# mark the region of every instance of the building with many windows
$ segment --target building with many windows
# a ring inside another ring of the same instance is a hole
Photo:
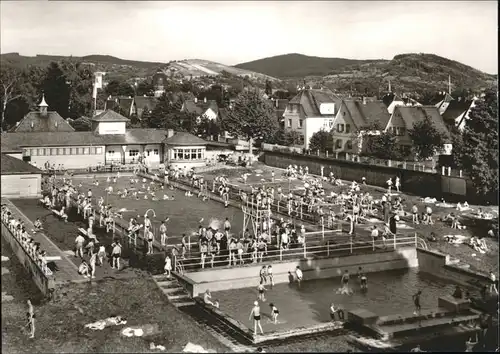
[[[205,159],[206,142],[188,133],[178,133],[157,129],[127,129],[126,125],[129,119],[111,110],[107,110],[92,118],[91,131],[77,132],[61,117],[55,112],[48,112],[46,101],[42,99],[38,112],[30,112],[23,119],[11,132],[1,134],[1,153],[26,161],[42,169],[48,163],[52,166],[68,169],[78,169],[101,165],[121,165],[134,164],[140,161],[153,168],[164,162],[181,160],[197,166],[204,165]],[[179,149],[175,155],[174,148]]]

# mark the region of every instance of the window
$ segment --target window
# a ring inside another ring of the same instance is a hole
[[[203,151],[202,149],[198,149],[197,151],[198,157],[198,159],[202,159],[203,157],[202,151]]]
[[[299,119],[298,126],[298,128],[303,128],[303,119]]]
[[[288,119],[288,125],[287,125],[290,129],[292,126],[292,119]]]
[[[84,155],[88,155],[90,153],[90,149],[87,147],[85,148],[83,148],[83,153]]]
[[[184,149],[183,151],[184,155],[184,159],[187,160],[191,159],[190,158],[190,149]]]
[[[45,150],[44,148],[40,148],[39,150],[38,148],[38,155],[41,156],[45,156]]]
[[[65,149],[63,148],[58,148],[58,155],[64,155]]]
[[[352,145],[352,141],[350,140],[349,139],[346,143],[346,149],[351,150],[352,150],[353,146]]]
[[[342,147],[342,141],[341,139],[337,139],[335,147],[337,148],[335,149],[341,149]]]
[[[71,148],[65,148],[65,155],[71,155]]]
[[[333,128],[334,119],[333,121],[333,119],[329,119],[328,122],[328,126],[330,129]]]
[[[337,124],[337,130],[339,133],[343,133],[344,131],[344,124]]]
[[[76,152],[76,155],[80,155],[83,154],[83,148],[75,148]]]
[[[139,155],[139,150],[129,150],[129,157],[134,157]]]
[[[197,158],[197,149],[191,149],[190,159],[192,160],[196,160]]]
[[[404,127],[401,127],[399,133],[400,136],[404,136],[406,133],[406,131]]]
[[[344,110],[343,115],[344,117],[346,113],[346,112]]]
[[[154,149],[153,151],[153,155],[159,155],[159,149]]]
[[[96,150],[96,154],[100,155],[101,153],[102,155],[102,148],[101,147],[97,147]]]
[[[300,134],[299,137],[299,144],[302,145],[304,144],[305,139],[303,134]]]
[[[346,124],[345,127],[345,131],[347,134],[350,133],[350,124]]]

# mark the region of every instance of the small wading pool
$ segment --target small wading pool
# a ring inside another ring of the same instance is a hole
[[[438,297],[453,293],[455,285],[418,272],[418,268],[411,268],[372,273],[367,273],[368,283],[368,290],[365,294],[360,291],[359,283],[355,274],[351,274],[350,286],[355,292],[351,295],[345,295],[337,294],[337,290],[340,286],[340,278],[333,278],[304,281],[299,289],[296,283],[284,283],[275,285],[272,289],[269,284],[265,285],[267,290],[265,302],[260,302],[262,314],[262,324],[264,332],[284,331],[302,327],[309,327],[330,321],[329,308],[332,302],[341,307],[347,316],[347,311],[355,309],[365,309],[381,316],[412,312],[414,308],[412,297],[418,290],[422,290],[421,301],[422,309],[432,309],[438,307]],[[220,301],[220,310],[253,330],[253,319],[249,321],[249,314],[258,295],[257,286],[260,280],[256,275],[253,287],[216,292],[212,292],[212,299]],[[274,303],[280,311],[278,324],[274,325],[270,319],[270,303]],[[471,295],[477,295],[472,290]]]
[[[115,193],[119,190],[123,191],[126,187],[130,191],[132,186],[140,191],[144,191],[141,177],[138,184],[130,184],[131,176],[123,175],[114,183],[106,183],[106,177],[98,176],[99,186],[93,185],[94,180],[92,175],[89,176],[76,176],[72,178],[73,184],[77,186],[80,182],[83,186],[77,189],[81,192],[86,193],[90,187],[95,198],[106,197],[105,189],[109,185],[113,185],[113,194],[107,197],[107,202],[117,209],[125,208],[132,211],[123,212],[123,216],[126,222],[133,217],[142,216],[138,221],[142,222],[144,214],[148,209],[154,209],[157,218],[152,217],[151,210],[148,214],[151,219],[156,230],[155,234],[159,237],[158,230],[161,221],[169,216],[170,220],[167,224],[167,235],[172,236],[180,236],[184,233],[188,235],[198,231],[199,221],[203,218],[201,225],[221,228],[226,217],[230,220],[234,234],[240,233],[243,225],[243,215],[241,211],[232,207],[225,208],[219,203],[210,200],[204,201],[196,196],[187,197],[183,191],[177,189],[171,190],[166,188],[155,192],[159,201],[152,201],[149,194],[147,200],[143,199],[145,194],[139,194],[139,201],[132,197],[122,198]],[[174,201],[162,200],[164,194],[175,197]],[[146,180],[145,186],[150,186],[150,181]]]

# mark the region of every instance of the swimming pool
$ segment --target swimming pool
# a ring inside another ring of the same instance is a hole
[[[355,309],[365,309],[381,316],[402,313],[406,313],[414,311],[412,295],[421,290],[421,305],[423,310],[437,308],[439,296],[447,295],[453,292],[455,285],[419,272],[417,268],[408,268],[367,274],[368,280],[368,289],[366,293],[360,291],[359,283],[356,277],[351,275],[350,287],[354,290],[353,295],[342,295],[337,293],[340,283],[340,278],[317,279],[303,282],[299,289],[296,283],[277,284],[271,289],[267,284],[266,302],[259,302],[264,316],[262,323],[264,332],[288,330],[300,327],[309,327],[330,321],[329,308],[332,302],[339,306],[346,312]],[[248,319],[253,303],[257,298],[257,287],[259,280],[256,276],[253,287],[216,292],[212,293],[212,298],[219,300],[221,310],[230,316],[248,326],[253,328],[253,322]],[[269,317],[271,301],[279,308],[281,322],[276,325],[270,323]],[[472,290],[471,295],[476,295]]]

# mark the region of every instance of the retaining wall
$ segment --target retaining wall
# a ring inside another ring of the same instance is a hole
[[[456,283],[467,286],[480,287],[490,282],[488,275],[468,269],[462,268],[454,264],[450,264],[450,256],[434,250],[428,250],[417,248],[417,254],[419,267],[419,271],[427,273],[440,278],[450,280]]]
[[[461,201],[465,199],[469,201],[480,202],[471,184],[468,179],[448,176],[443,176],[439,174],[378,165],[373,165],[312,155],[306,155],[278,152],[273,151],[271,152],[266,151],[261,158],[266,165],[283,168],[296,164],[303,166],[307,166],[311,174],[321,175],[321,167],[324,166],[324,175],[328,176],[331,171],[336,178],[359,181],[364,176],[369,184],[382,187],[387,187],[386,181],[390,178],[397,176],[401,179],[402,190],[416,195],[434,197],[438,198],[443,197],[454,200]]]
[[[354,274],[361,266],[366,273],[395,269],[401,269],[419,266],[415,248],[409,247],[391,251],[349,256],[314,259],[306,259],[287,262],[282,262],[273,264],[274,283],[286,283],[290,281],[290,272],[294,275],[294,271],[298,265],[302,269],[305,279],[314,279],[338,277],[346,270]],[[262,265],[256,264],[251,266],[209,270],[186,273],[179,278],[185,283],[188,290],[192,296],[196,296],[208,290],[217,291],[249,287],[257,282]]]
[[[51,276],[45,275],[41,268],[33,261],[29,255],[9,229],[3,222],[0,222],[1,226],[1,233],[3,240],[7,242],[18,259],[20,263],[24,267],[39,289],[45,296],[49,296],[54,291],[55,285],[55,279],[53,275]]]

